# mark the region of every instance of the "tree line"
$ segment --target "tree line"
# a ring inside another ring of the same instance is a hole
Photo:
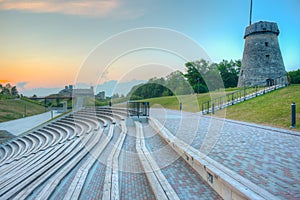
[[[4,87],[1,83],[0,86],[0,93],[3,98],[5,97],[6,98],[13,98],[18,97],[18,91],[16,86],[13,86],[9,83],[7,83]]]
[[[293,84],[300,84],[300,69],[296,70],[295,70],[288,72],[288,78],[290,83]]]
[[[150,79],[147,83],[138,85],[134,87],[130,91],[127,96],[132,100],[146,99],[155,97],[179,95],[183,95],[195,93],[205,93],[210,90],[212,91],[223,87],[227,88],[232,87],[236,87],[238,82],[238,78],[241,66],[241,60],[231,61],[224,60],[219,63],[211,63],[205,60],[196,61],[185,63],[186,74],[179,71],[173,72],[164,78],[154,78]]]

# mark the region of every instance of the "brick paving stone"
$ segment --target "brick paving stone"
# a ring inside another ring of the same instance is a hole
[[[92,167],[89,172],[88,176],[84,185],[81,192],[80,199],[102,199],[103,193],[103,189],[105,177],[106,167],[106,162],[107,158],[112,150],[112,149],[114,145],[117,141],[120,135],[120,129],[116,128],[115,127],[114,134],[111,141],[110,142],[104,150],[99,157],[97,161]],[[107,131],[105,133],[107,136]]]
[[[234,123],[229,121],[225,121],[221,129],[219,137],[216,143],[208,153],[208,156],[213,159],[275,195],[283,199],[300,199],[300,136],[287,134],[285,130],[279,131],[258,126],[249,126],[242,123]],[[183,134],[191,134],[193,141],[189,143],[195,148],[200,150],[204,142],[205,137],[208,132],[209,128],[216,125],[210,123],[213,119],[206,117],[201,117],[200,115],[175,111],[168,111],[171,116],[168,120],[168,115],[163,119],[158,116],[157,119],[164,122],[165,127],[169,129],[173,134],[182,135],[179,130],[187,130],[191,124],[180,123],[180,117],[175,118],[174,115],[180,116],[188,119],[193,117],[199,119],[196,134],[187,131]]]
[[[128,134],[125,139],[124,143],[122,147],[119,159],[119,181],[120,195],[120,199],[128,199],[132,200],[134,199],[138,200],[143,199],[156,199],[152,191],[148,182],[145,174],[142,169],[136,150],[136,139],[134,135],[135,131],[135,127],[128,127]]]
[[[151,154],[151,155],[156,161],[162,172],[168,181],[174,189],[178,195],[180,199],[208,199],[222,199],[193,169],[180,157],[178,157],[177,153],[163,141],[158,134],[156,134],[154,130],[149,127],[144,129],[144,133],[146,138],[146,146]]]

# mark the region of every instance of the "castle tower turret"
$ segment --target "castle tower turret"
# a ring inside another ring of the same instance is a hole
[[[259,86],[279,84],[286,84],[287,80],[285,68],[282,57],[278,41],[279,30],[277,24],[272,22],[261,21],[248,26],[246,29],[244,37],[245,41],[242,63],[238,84],[238,87],[249,86]]]

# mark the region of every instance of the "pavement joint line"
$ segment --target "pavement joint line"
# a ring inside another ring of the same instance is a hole
[[[149,121],[154,130],[156,130],[164,140],[166,140],[169,145],[177,152],[178,152],[180,156],[188,154],[189,156],[193,158],[193,163],[198,162],[201,166],[205,166],[206,171],[211,171],[220,179],[226,184],[228,185],[238,193],[243,194],[244,198],[257,199],[270,199],[274,200],[278,198],[267,191],[248,180],[219,163],[204,155],[199,151],[182,141],[168,131],[168,129],[163,126],[159,121],[153,118],[149,117]],[[200,177],[202,175],[195,169],[195,165],[192,165],[189,161],[188,163],[199,173]],[[224,197],[219,191],[215,191],[218,192],[224,199]],[[179,152],[175,147],[179,148],[181,152]],[[206,181],[206,176],[202,178]],[[185,158],[183,159],[187,162]]]
[[[140,122],[135,122],[136,130],[137,134],[136,147],[140,161],[146,174],[146,176],[151,187],[157,199],[162,199],[166,200],[170,199],[175,200],[179,200],[179,198],[177,194],[165,177],[162,173],[158,166],[150,154],[145,145],[143,130],[142,126]]]

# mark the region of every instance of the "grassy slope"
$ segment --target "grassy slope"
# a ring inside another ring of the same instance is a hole
[[[25,104],[26,106],[26,116],[30,116],[38,114],[45,112],[45,108],[44,107],[30,102],[17,99],[9,99],[7,100],[0,100],[0,122],[2,122],[20,118],[22,118],[25,113]]]
[[[291,124],[291,103],[294,102],[296,103],[296,107],[297,125],[296,130],[300,130],[300,85],[294,85],[278,90],[272,92],[268,94],[255,98],[239,104],[226,108],[226,118],[244,121],[267,125],[284,128],[288,129]]]
[[[291,121],[291,110],[290,108],[291,102],[295,102],[297,106],[297,125],[296,130],[300,130],[300,85],[293,85],[288,87],[287,87],[247,101],[227,108],[226,111],[226,118],[249,122],[283,128],[289,129]],[[144,100],[150,102],[151,107],[160,107],[177,110],[179,109],[179,101],[183,102],[183,109],[186,111],[197,112],[201,111],[202,102],[209,100],[210,98],[209,94],[201,94],[197,95],[198,105],[196,102],[196,95],[191,95],[172,97],[164,97],[148,99]],[[224,116],[224,111],[216,114]],[[218,94],[214,92],[213,97],[219,96]]]

